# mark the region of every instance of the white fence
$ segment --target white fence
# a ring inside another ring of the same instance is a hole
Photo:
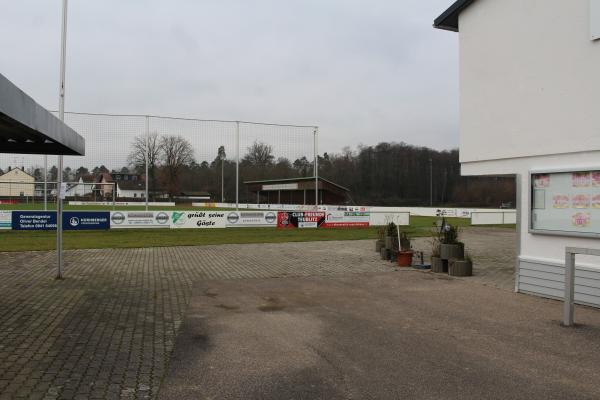
[[[417,216],[471,218],[473,214],[488,213],[501,215],[505,214],[506,223],[516,223],[516,211],[513,209],[494,209],[472,208],[451,208],[429,207],[388,207],[354,206],[321,205],[317,207],[319,211],[348,211],[365,212],[388,213],[406,213]],[[239,204],[240,209],[291,210],[290,211],[312,210],[316,209],[314,205],[282,204]],[[191,204],[195,207],[199,207],[236,208],[236,203],[213,203],[202,202]]]
[[[471,225],[493,225],[512,224],[516,224],[517,220],[516,215],[516,211],[511,210],[509,211],[497,211],[475,212],[471,212]]]

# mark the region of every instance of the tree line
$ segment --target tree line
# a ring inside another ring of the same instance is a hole
[[[383,142],[373,146],[361,145],[354,149],[346,147],[339,153],[318,155],[319,176],[350,189],[348,204],[392,206],[415,206],[440,205],[496,207],[509,203],[515,204],[516,191],[514,179],[510,177],[461,177],[458,150],[438,150],[401,143]],[[146,160],[148,164],[148,179],[150,195],[166,193],[173,197],[183,193],[205,191],[210,193],[215,200],[235,201],[235,182],[236,170],[235,161],[227,158],[227,149],[223,146],[218,147],[212,160],[196,161],[191,143],[181,136],[171,135],[159,135],[154,133],[147,136],[139,136],[132,141],[127,165],[111,172],[146,174]],[[293,178],[314,176],[314,160],[303,157],[293,160],[282,157],[276,158],[272,146],[257,141],[247,148],[240,160],[240,202],[255,202],[254,195],[247,192],[243,182],[252,180]],[[89,170],[83,166],[75,170],[66,167],[62,177],[67,181],[76,181],[80,178],[109,171],[103,164]],[[39,180],[43,180],[41,169],[37,168],[29,172]],[[58,171],[54,165],[49,171],[49,179],[55,181]]]

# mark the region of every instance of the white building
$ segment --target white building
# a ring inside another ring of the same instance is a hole
[[[84,179],[81,176],[77,182],[67,182],[67,188],[65,193],[66,197],[84,197],[93,194],[93,192],[95,187],[95,183],[93,179]]]
[[[145,182],[142,180],[138,180],[134,181],[117,181],[117,198],[145,198]]]
[[[18,168],[13,168],[0,176],[0,197],[33,197],[35,186],[34,184],[35,178],[22,170]]]
[[[518,184],[519,238],[516,283],[516,291],[556,298],[563,298],[565,246],[600,249],[600,39],[600,0],[459,0],[435,20],[435,27],[459,32],[460,62],[460,160],[463,175],[515,175]],[[575,295],[576,302],[600,307],[600,259],[578,255]]]

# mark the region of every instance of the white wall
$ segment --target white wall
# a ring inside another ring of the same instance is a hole
[[[461,13],[459,22],[460,68],[460,160],[464,162],[593,150],[600,150],[600,114],[599,110],[600,80],[600,41],[590,41],[590,0],[478,0]]]
[[[550,297],[560,297],[564,286],[564,251],[566,246],[600,248],[599,239],[529,234],[529,171],[564,168],[600,169],[600,41],[590,41],[590,0],[481,0],[473,3],[460,15],[460,147],[461,171],[463,175],[519,175],[523,195],[518,200],[521,209],[519,270],[517,281],[519,290]],[[578,256],[579,272],[576,281],[576,301],[600,307],[600,259]]]
[[[18,197],[22,192],[24,196],[33,196],[35,187],[33,183],[36,179],[17,168],[11,170],[0,176],[0,196]]]

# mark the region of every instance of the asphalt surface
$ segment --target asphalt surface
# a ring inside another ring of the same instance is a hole
[[[562,303],[520,294],[424,272],[402,270],[394,273],[375,273],[324,277],[318,276],[271,279],[248,279],[204,281],[195,284],[187,313],[176,341],[169,369],[159,392],[159,399],[503,399],[600,399],[600,310],[581,307],[576,308],[577,328],[565,328],[560,325]]]

